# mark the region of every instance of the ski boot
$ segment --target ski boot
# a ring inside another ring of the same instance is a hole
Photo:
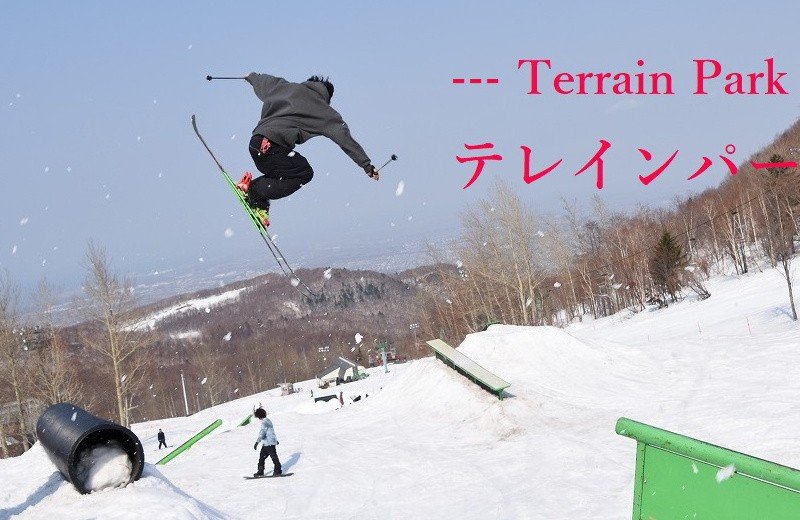
[[[250,185],[252,181],[252,174],[249,172],[245,172],[243,176],[236,185],[236,186],[242,193],[245,199],[252,211],[266,229],[270,224],[269,215],[269,206],[267,209],[259,208],[251,203],[248,196]]]
[[[249,172],[245,172],[243,176],[240,180],[235,186],[245,195],[249,192],[249,188],[252,180],[252,174]]]

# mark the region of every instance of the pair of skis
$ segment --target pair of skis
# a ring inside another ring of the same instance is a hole
[[[221,171],[228,185],[234,193],[245,210],[250,217],[253,224],[281,270],[290,280],[292,286],[302,295],[309,298],[317,297],[315,292],[304,282],[298,277],[278,247],[273,238],[253,211],[231,177],[217,159],[200,133],[197,126],[195,115],[192,115],[191,120],[193,128],[197,136],[214,161]]]

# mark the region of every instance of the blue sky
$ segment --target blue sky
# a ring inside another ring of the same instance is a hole
[[[740,162],[796,120],[799,59],[796,49],[797,18],[794,3],[720,3],[470,2],[458,1],[411,8],[403,2],[191,2],[18,2],[4,5],[0,35],[0,167],[5,186],[0,190],[0,267],[30,288],[43,276],[65,288],[77,287],[84,275],[83,258],[89,239],[107,248],[119,271],[135,275],[169,269],[190,270],[200,262],[264,261],[263,247],[191,130],[189,119],[194,112],[207,140],[233,177],[253,168],[246,146],[261,106],[245,82],[206,82],[206,74],[238,76],[257,70],[300,82],[313,74],[330,75],[337,88],[332,102],[375,163],[381,164],[394,152],[400,157],[375,184],[331,142],[319,137],[299,148],[315,169],[315,180],[292,197],[273,204],[273,229],[289,258],[337,245],[358,247],[390,237],[420,239],[458,232],[458,213],[488,193],[494,178],[505,178],[526,202],[545,214],[557,213],[562,195],[587,206],[596,194],[617,209],[666,204],[674,198],[718,184],[728,174],[720,160],[698,180],[686,181],[705,155],[715,159],[730,142],[738,147],[733,160]],[[547,89],[540,97],[527,95],[528,73],[517,69],[518,59],[551,58],[554,71],[638,71],[636,59],[644,59],[646,72],[668,71],[674,75],[675,96],[560,96]],[[728,71],[760,71],[766,57],[774,57],[789,96],[724,96],[719,82],[710,96],[692,96],[693,58],[716,58]],[[505,160],[490,164],[472,188],[462,190],[473,169],[454,160],[470,144],[492,141]],[[592,175],[572,176],[596,151],[601,138],[613,142],[606,156],[606,188],[596,191]],[[533,148],[533,164],[541,168],[563,157],[561,167],[531,186],[522,182],[522,144]],[[636,177],[679,148],[679,156],[659,179],[645,188]],[[452,85],[452,77],[500,77],[497,86]],[[648,165],[636,150],[646,147],[655,157]]]

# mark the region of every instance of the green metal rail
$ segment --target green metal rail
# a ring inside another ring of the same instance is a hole
[[[164,465],[188,449],[197,442],[209,434],[221,425],[223,420],[218,419],[212,423],[179,446],[156,463],[158,465]]]
[[[797,520],[800,516],[800,471],[768,461],[621,417],[616,423],[616,433],[637,440],[637,448],[633,516],[634,520],[704,519],[717,520]]]
[[[426,342],[434,352],[436,357],[472,381],[479,386],[492,393],[497,395],[501,401],[504,396],[504,390],[510,386],[510,383],[490,372],[468,357],[438,338]]]

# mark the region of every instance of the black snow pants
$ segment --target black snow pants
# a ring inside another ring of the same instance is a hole
[[[254,135],[249,142],[249,150],[256,167],[263,175],[253,180],[250,186],[248,196],[249,202],[256,207],[269,210],[269,201],[287,197],[312,180],[313,176],[313,170],[305,157],[292,149],[271,143],[260,135]]]
[[[163,444],[164,449],[165,448],[167,448],[167,445],[165,441],[160,439],[158,449],[160,450]]]
[[[280,474],[282,471],[282,467],[279,459],[277,453],[275,444],[270,446],[262,446],[260,453],[257,469],[259,473],[263,473],[265,466],[265,461],[268,456],[272,459],[273,465],[274,466],[273,473],[276,474]]]

